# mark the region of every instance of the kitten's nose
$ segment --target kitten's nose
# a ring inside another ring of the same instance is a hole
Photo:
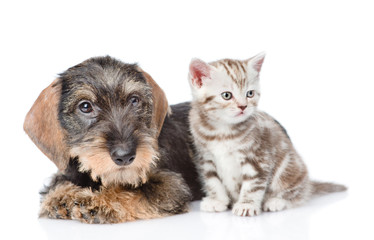
[[[247,105],[243,106],[238,106],[243,112],[247,107]]]

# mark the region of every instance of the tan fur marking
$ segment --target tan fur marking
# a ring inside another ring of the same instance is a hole
[[[227,62],[223,62],[221,63],[223,67],[224,67],[226,71],[228,76],[234,81],[235,81],[235,77],[231,71],[230,72],[229,68],[231,69],[230,65],[229,67]]]
[[[223,59],[212,63],[211,64],[211,65],[216,66],[221,65],[225,69],[228,76],[237,84],[239,88],[243,88],[245,84],[247,76],[246,75],[246,71],[244,66],[239,61],[230,59]]]
[[[209,164],[215,166],[215,163],[211,160],[207,160],[202,163],[204,164]]]
[[[273,179],[279,168],[283,162],[286,155],[286,152],[279,149],[276,149],[275,158],[276,159],[278,159],[278,161],[276,161],[272,171],[271,178],[272,179]]]
[[[170,110],[166,96],[162,89],[159,86],[148,73],[147,73],[140,68],[139,69],[143,74],[148,84],[152,87],[153,109],[153,115],[152,122],[153,126],[157,129],[157,136],[159,135],[163,125],[165,117]]]
[[[206,98],[205,98],[204,102],[201,104],[206,104],[213,100],[215,97],[216,96],[210,96]]]
[[[246,66],[243,66],[243,62],[242,61],[238,61],[238,65],[240,66],[242,70],[244,75],[246,75],[247,71],[246,70]]]
[[[225,135],[219,134],[221,135],[208,135],[203,133],[197,128],[195,129],[194,129],[199,136],[200,137],[206,141],[224,141],[236,139],[242,137],[246,134],[248,134],[247,131],[236,131],[230,134]],[[203,126],[210,130],[214,130],[213,126],[206,125],[204,124],[204,120],[200,118],[202,126]],[[206,120],[206,124],[210,124],[207,122]]]
[[[208,135],[204,134],[198,130],[196,128],[195,130],[200,137],[207,141],[223,141],[230,140],[241,137],[241,136],[245,134],[246,133],[241,132],[241,133],[225,135]]]
[[[211,131],[215,130],[215,127],[214,129],[213,125],[210,124],[208,119],[205,114],[201,111],[199,111],[199,115],[201,122],[200,122],[203,127]]]
[[[66,135],[65,131],[62,128],[58,120],[58,112],[61,94],[61,84],[59,79],[57,79],[45,89],[41,93],[26,116],[24,123],[24,130],[40,150],[62,171],[66,168],[69,159],[67,147],[64,140]]]
[[[209,171],[205,173],[205,177],[208,178],[219,178],[216,171]]]
[[[101,146],[107,141],[103,138],[97,137],[94,141],[86,145],[73,147],[70,152],[72,156],[79,156],[79,160],[81,164],[80,171],[91,171],[91,175],[94,180],[100,178],[104,186],[107,186],[111,184],[115,184],[124,183],[136,186],[147,181],[147,174],[155,164],[158,154],[155,148],[157,148],[156,142],[153,138],[147,140],[154,144],[149,145],[147,144],[139,144],[136,153],[136,158],[133,163],[128,166],[122,167],[117,166],[111,158],[107,149],[96,147]]]
[[[285,169],[280,177],[280,181],[282,184],[284,189],[285,188],[291,188],[291,189],[296,186],[303,182],[307,176],[307,172],[305,167],[301,168],[297,167],[294,162],[290,162],[292,163],[289,163],[286,169]]]
[[[242,180],[245,181],[250,181],[254,180],[258,178],[258,175],[252,176],[250,176],[246,174],[245,173],[242,177]],[[244,165],[243,163],[242,167]]]
[[[251,159],[247,157],[244,161],[240,163],[242,167],[243,166],[247,164],[251,165],[255,170],[257,173],[256,175],[258,179],[260,179],[264,181],[267,179],[267,173],[266,169],[262,168],[257,160]]]
[[[265,187],[261,186],[256,186],[258,187],[255,187],[251,189],[246,193],[250,194],[248,193],[253,193],[258,191],[262,191],[265,190]]]
[[[147,201],[142,192],[138,189],[125,189],[120,186],[112,186],[108,188],[103,188],[97,192],[93,192],[88,189],[83,189],[68,182],[58,186],[47,195],[41,206],[40,217],[58,218],[67,219],[75,219],[87,223],[116,223],[132,221],[139,219],[148,219],[166,216],[171,214],[159,212],[157,208],[152,207]]]

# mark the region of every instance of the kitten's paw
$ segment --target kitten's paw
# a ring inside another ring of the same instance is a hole
[[[287,201],[283,199],[279,198],[270,198],[265,202],[263,207],[264,211],[271,211],[271,212],[284,210],[287,206]]]
[[[261,213],[261,209],[257,204],[251,203],[235,203],[232,210],[233,214],[234,214],[238,216],[255,216],[260,214]]]
[[[227,210],[227,206],[228,204],[216,199],[208,198],[206,197],[205,199],[204,197],[200,205],[200,209],[203,211],[210,212],[221,212]]]

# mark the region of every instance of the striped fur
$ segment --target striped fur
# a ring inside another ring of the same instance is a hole
[[[257,110],[260,95],[259,80],[259,73],[265,56],[261,54],[245,61],[226,59],[207,64],[200,60],[195,60],[191,62],[189,78],[193,96],[192,108],[190,114],[190,126],[197,152],[196,160],[206,195],[201,204],[201,209],[205,211],[223,211],[231,207],[234,214],[241,216],[251,216],[258,215],[263,211],[277,211],[295,206],[304,203],[314,194],[346,190],[342,185],[312,182],[309,180],[307,168],[299,155],[294,148],[284,128],[274,119],[264,112]],[[220,94],[224,92],[229,92],[233,95],[231,99],[225,100]],[[248,97],[247,92],[253,90],[255,95]]]

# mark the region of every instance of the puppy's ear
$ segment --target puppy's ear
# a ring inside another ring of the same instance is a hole
[[[64,139],[66,135],[65,131],[62,128],[58,120],[58,112],[61,95],[61,81],[57,78],[52,84],[42,91],[25,118],[24,129],[31,139],[36,145],[49,159],[55,163],[59,170],[63,171],[67,166],[69,158],[68,151]]]
[[[165,94],[163,91],[150,75],[142,70],[141,70],[148,84],[152,87],[153,107],[152,125],[157,129],[157,136],[160,134],[165,118],[169,110],[169,107],[167,99]]]

